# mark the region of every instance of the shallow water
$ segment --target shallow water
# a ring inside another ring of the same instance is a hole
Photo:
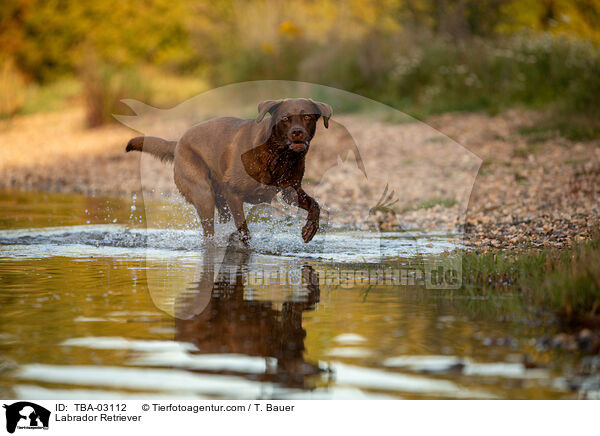
[[[553,331],[546,325],[499,317],[488,300],[474,300],[454,289],[428,289],[415,266],[452,247],[452,235],[387,233],[381,234],[344,230],[329,231],[307,246],[300,241],[298,223],[252,223],[253,243],[248,250],[227,237],[231,229],[224,228],[215,244],[207,246],[194,228],[145,229],[141,205],[131,208],[134,203],[72,195],[31,194],[0,192],[0,395],[5,398],[116,398],[121,397],[244,398],[573,398],[567,382],[574,360],[536,348],[535,338]]]

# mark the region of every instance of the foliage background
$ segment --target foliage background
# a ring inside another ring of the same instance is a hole
[[[422,118],[434,113],[458,110],[485,110],[492,112],[519,105],[548,110],[547,128],[557,128],[570,136],[589,138],[600,134],[596,121],[600,112],[600,0],[390,0],[346,1],[203,0],[89,1],[64,0],[4,0],[0,9],[0,112],[5,116],[53,106],[52,100],[84,94],[89,110],[89,125],[97,125],[107,121],[121,96],[137,97],[154,104],[169,106],[206,88],[246,80],[271,79],[303,80],[333,86],[374,98]]]

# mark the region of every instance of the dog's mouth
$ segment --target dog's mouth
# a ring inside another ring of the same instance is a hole
[[[287,140],[289,149],[295,152],[303,152],[307,150],[308,149],[309,141],[307,140],[297,140],[291,141]]]

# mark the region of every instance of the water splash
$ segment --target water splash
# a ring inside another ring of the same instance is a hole
[[[0,256],[5,258],[20,257],[38,257],[76,255],[122,255],[146,257],[163,256],[175,257],[200,255],[206,244],[199,230],[173,229],[142,229],[116,225],[92,225],[10,230],[0,231]],[[309,245],[301,240],[297,225],[283,220],[275,224],[251,223],[250,228],[253,236],[250,247],[256,253],[287,257],[332,260],[338,262],[362,262],[397,257],[412,257],[421,254],[436,254],[455,248],[452,236],[423,233],[419,239],[399,233],[377,233],[361,231],[335,231],[318,235]],[[231,229],[222,224],[218,229],[214,243],[221,248],[227,245]]]

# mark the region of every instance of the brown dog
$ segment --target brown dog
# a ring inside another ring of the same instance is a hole
[[[280,190],[287,202],[305,209],[308,213],[307,221],[302,230],[303,241],[307,243],[313,238],[319,227],[320,208],[316,201],[305,193],[301,186],[305,165],[305,157],[316,129],[316,122],[321,116],[326,128],[333,109],[327,104],[309,99],[268,100],[259,104],[256,121],[229,117],[210,120],[193,126],[176,142],[154,137],[137,137],[130,140],[126,148],[127,152],[134,150],[150,153],[162,160],[174,162],[174,180],[183,197],[196,207],[206,237],[212,238],[214,234],[214,213],[216,207],[222,220],[227,221],[232,215],[241,238],[245,243],[250,239],[243,209],[243,203],[269,203]],[[272,115],[265,119],[267,113]]]

